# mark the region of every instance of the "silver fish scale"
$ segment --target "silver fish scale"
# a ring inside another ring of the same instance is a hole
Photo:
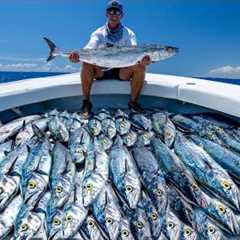
[[[240,130],[230,121],[218,121],[222,118],[205,115],[190,115],[173,114],[160,110],[150,110],[140,114],[121,109],[116,110],[101,109],[89,119],[84,119],[81,113],[54,110],[46,114],[26,116],[0,126],[0,239],[37,239],[139,240],[170,240],[230,240],[239,238],[240,230],[240,183],[239,171],[240,158],[239,149]],[[117,56],[116,61],[127,56],[129,49],[116,50]],[[164,57],[165,52],[153,52],[156,46],[148,47],[154,58]],[[99,53],[111,56],[111,50],[107,54],[103,48],[95,57],[100,57]],[[142,54],[140,49],[135,49],[135,59]],[[93,53],[86,51],[86,56]]]
[[[80,56],[80,61],[89,63],[94,64],[98,63],[98,66],[109,68],[121,68],[130,66],[135,65],[139,61],[146,55],[151,57],[152,61],[158,61],[166,59],[173,56],[178,52],[177,48],[165,46],[157,44],[147,44],[140,46],[118,47],[91,49],[82,49],[78,51]],[[57,48],[55,48],[52,54],[53,58],[59,56],[68,57],[70,53],[65,53],[61,51]]]

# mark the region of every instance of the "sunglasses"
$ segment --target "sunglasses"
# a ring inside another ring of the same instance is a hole
[[[110,15],[114,15],[118,16],[122,15],[122,12],[118,10],[110,10],[106,12]]]

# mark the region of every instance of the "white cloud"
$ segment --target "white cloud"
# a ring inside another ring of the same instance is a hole
[[[6,61],[21,62],[39,62],[43,63],[47,60],[44,58],[25,58],[10,56],[0,56],[0,61]]]
[[[0,62],[0,71],[26,71],[51,72],[75,72],[79,71],[79,68],[74,67],[70,65],[58,65],[51,63],[40,64],[36,63],[21,63],[1,64]]]
[[[210,70],[209,73],[211,75],[221,77],[234,77],[232,78],[240,77],[240,66],[232,67],[234,66],[227,65],[225,66],[224,66],[214,69]]]

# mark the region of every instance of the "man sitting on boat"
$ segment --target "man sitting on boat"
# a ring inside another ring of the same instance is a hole
[[[83,96],[84,97],[83,101],[82,110],[83,114],[87,115],[91,112],[92,106],[90,99],[90,93],[93,80],[95,79],[99,80],[108,79],[131,80],[131,98],[128,104],[129,108],[135,111],[139,112],[143,111],[139,103],[138,102],[140,94],[144,84],[146,66],[151,63],[151,59],[146,55],[142,60],[142,61],[137,64],[136,65],[124,68],[118,68],[108,69],[104,71],[104,69],[96,65],[91,64],[83,62],[82,65],[81,76]],[[136,46],[137,44],[135,33],[131,30],[125,26],[121,25],[121,20],[123,16],[123,7],[120,2],[116,1],[112,1],[107,4],[106,14],[108,21],[105,25],[99,28],[94,32],[93,32],[89,41],[85,48],[90,49],[94,49],[102,47],[123,46]],[[70,60],[75,63],[79,63],[79,54],[76,52],[72,52],[69,57]]]

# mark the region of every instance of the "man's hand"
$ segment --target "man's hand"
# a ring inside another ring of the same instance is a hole
[[[79,54],[76,52],[71,52],[69,56],[69,60],[74,63],[76,63],[80,62],[79,58]]]
[[[144,57],[139,63],[140,65],[145,66],[150,65],[152,62],[150,56],[148,56],[148,55]]]

